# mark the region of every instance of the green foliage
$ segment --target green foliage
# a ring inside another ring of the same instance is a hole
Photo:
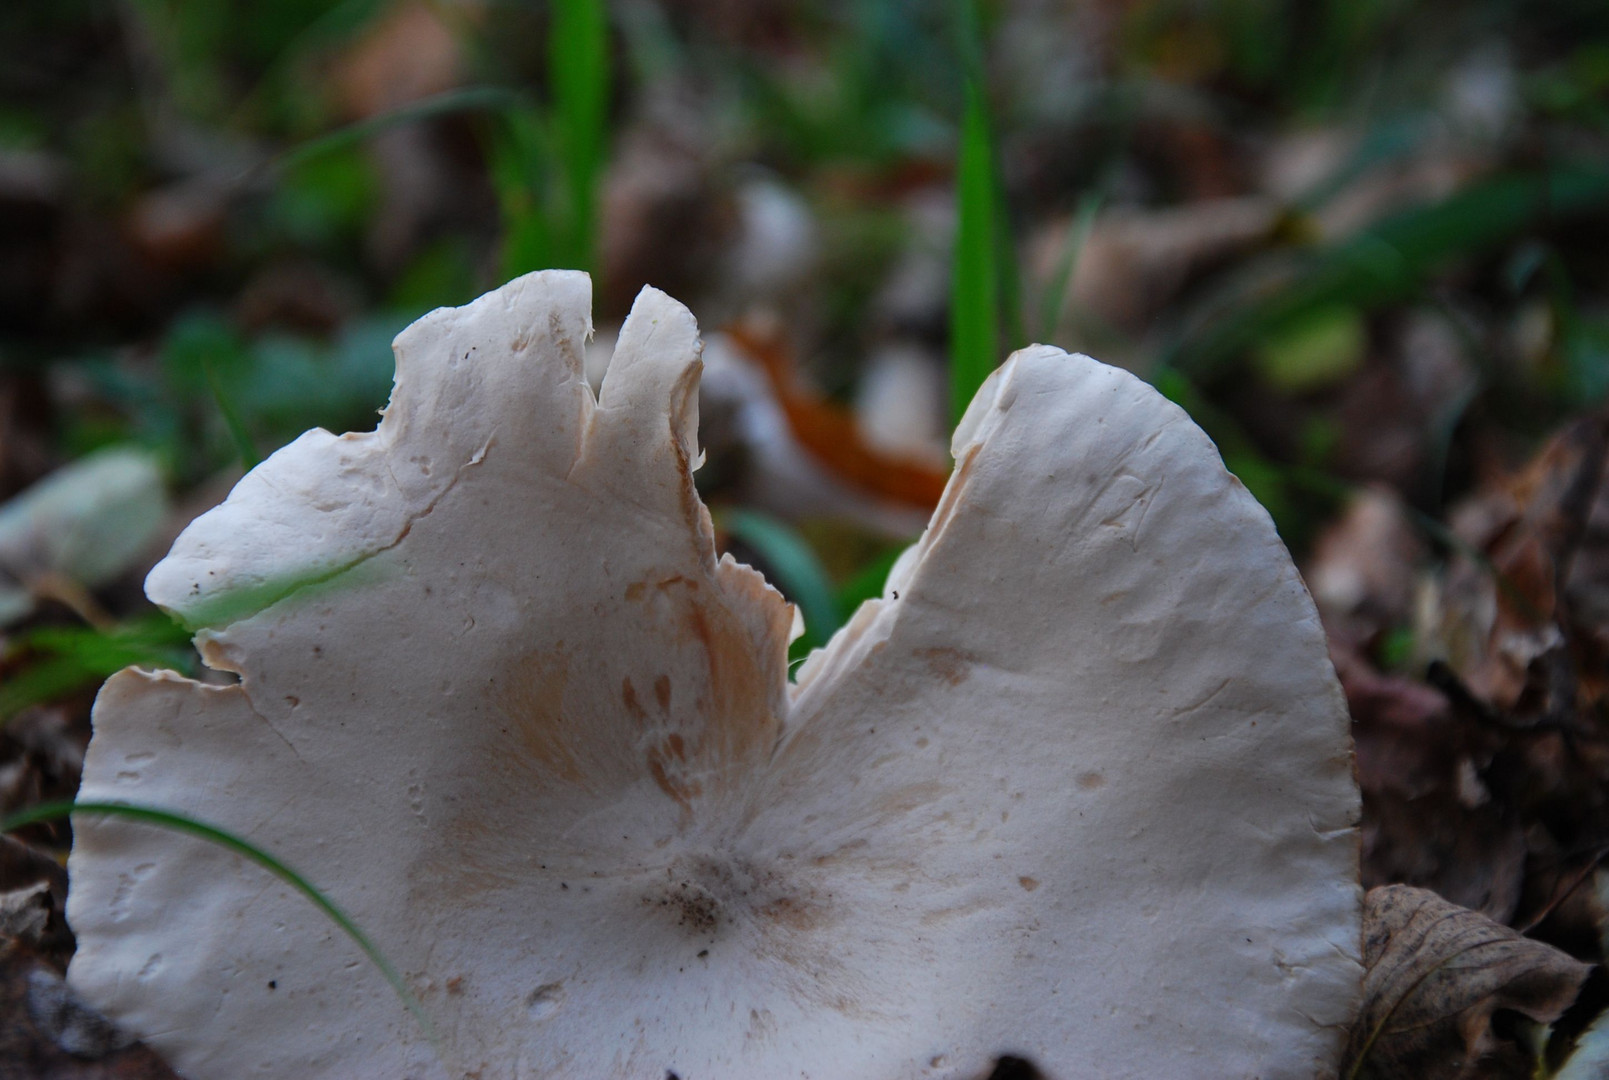
[[[950,345],[951,353],[950,384],[952,420],[958,422],[986,377],[1004,360],[1004,351],[1026,343],[1016,251],[999,174],[987,96],[982,21],[975,0],[955,0],[955,23],[963,82],[963,107],[956,178],[957,221],[952,270]]]
[[[282,172],[292,171],[315,159],[351,147],[387,130],[432,118],[455,113],[508,108],[521,102],[518,95],[501,87],[472,86],[445,91],[342,127],[292,147],[273,160],[272,166]]]
[[[1068,228],[1068,233],[1054,271],[1042,297],[1039,324],[1039,342],[1048,343],[1055,339],[1060,325],[1063,306],[1085,245],[1092,230],[1103,199],[1097,190],[1085,194],[1081,199],[1076,213]]]
[[[235,0],[225,4],[206,0],[130,0],[128,14],[159,61],[164,87],[187,119],[212,123],[243,120],[237,111],[243,103],[251,103],[256,120],[279,121],[304,111],[309,91],[295,63],[362,26],[381,6],[380,0]]]
[[[946,105],[959,100],[954,76],[955,54],[944,6],[916,0],[866,0],[860,3],[814,10],[803,28],[824,57],[823,71],[804,71],[742,55],[716,57],[723,67],[730,66],[748,122],[764,156],[791,170],[827,166],[874,174],[905,161],[941,153],[952,132],[945,119]]]
[[[500,275],[505,280],[548,265],[555,247],[554,226],[557,199],[548,172],[552,155],[546,121],[539,108],[529,106],[503,112],[489,136],[489,169],[501,210],[503,229]]]
[[[505,221],[501,276],[509,278],[537,269],[556,267],[596,271],[598,190],[608,150],[608,106],[611,71],[607,9],[602,0],[556,0],[549,32],[549,107],[528,104],[506,110],[491,137],[491,172]]]
[[[305,144],[281,157],[278,164],[278,179],[261,212],[274,243],[288,240],[308,248],[327,248],[338,241],[354,239],[364,229],[378,197],[378,183],[371,161],[345,129]]]
[[[1363,320],[1355,310],[1344,304],[1313,309],[1263,340],[1256,349],[1257,370],[1269,385],[1286,393],[1299,394],[1333,385],[1357,370],[1365,358],[1367,333]]]
[[[463,236],[449,235],[426,245],[418,252],[392,285],[388,299],[391,308],[400,312],[425,312],[441,306],[455,306],[467,303],[477,295],[479,280],[472,247]]]
[[[27,657],[27,662],[0,684],[0,720],[8,719],[27,707],[61,698],[88,688],[129,665],[192,672],[196,663],[188,634],[163,615],[153,614],[104,631],[86,627],[40,627],[12,637],[7,644],[7,660]]]
[[[866,600],[877,598],[882,595],[889,574],[904,548],[895,547],[878,555],[869,561],[849,580],[838,589],[837,600],[839,610],[849,616]]]
[[[204,355],[201,361],[207,384],[234,444],[243,468],[249,470],[257,465],[261,459],[254,442],[239,413],[234,407],[210,356]]]
[[[272,333],[251,340],[214,312],[195,311],[176,320],[161,353],[164,394],[130,402],[149,442],[164,445],[178,457],[198,439],[208,450],[204,460],[185,462],[189,467],[214,467],[230,456],[249,461],[259,456],[259,447],[276,447],[312,425],[335,431],[366,430],[374,426],[374,412],[388,399],[394,368],[389,342],[408,320],[405,314],[369,317],[351,322],[330,343]]]
[[[1609,196],[1609,172],[1589,165],[1537,173],[1511,173],[1476,182],[1442,201],[1397,213],[1350,239],[1302,255],[1279,287],[1263,295],[1233,296],[1190,328],[1165,355],[1166,362],[1202,382],[1211,382],[1255,346],[1290,332],[1318,312],[1348,306],[1364,312],[1418,298],[1431,274],[1458,258],[1483,253],[1544,223],[1556,223],[1601,207]]]

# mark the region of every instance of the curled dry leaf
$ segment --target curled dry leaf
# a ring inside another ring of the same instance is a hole
[[[1326,528],[1318,537],[1305,575],[1320,611],[1328,622],[1344,623],[1350,637],[1363,637],[1399,626],[1411,615],[1417,566],[1426,556],[1425,546],[1413,528],[1402,500],[1388,488],[1364,487],[1354,495],[1341,518]]]
[[[708,458],[701,488],[790,520],[823,519],[850,521],[871,532],[902,543],[919,534],[943,488],[945,473],[933,471],[930,485],[919,473],[917,495],[931,495],[926,504],[856,486],[852,473],[816,452],[809,440],[815,428],[796,429],[770,375],[733,337],[718,332],[705,344],[700,391],[700,436]],[[902,487],[908,477],[895,472],[888,477]],[[853,458],[860,443],[841,446]],[[841,424],[835,431],[841,436],[849,429]]]
[[[1485,556],[1489,566],[1464,557],[1455,560],[1425,630],[1474,693],[1512,725],[1562,726],[1578,733],[1589,731],[1609,700],[1609,530],[1609,414],[1597,414],[1565,427],[1527,467],[1456,510],[1452,523],[1462,539]]]
[[[33,947],[42,943],[50,918],[50,887],[48,882],[41,881],[25,887],[0,890],[0,939],[17,938]]]
[[[1079,307],[1127,330],[1142,332],[1148,319],[1164,306],[1191,277],[1270,238],[1279,217],[1279,207],[1271,200],[1258,197],[1205,200],[1167,209],[1114,211],[1103,215],[1086,240],[1068,287],[1068,299]],[[1047,268],[1055,264],[1065,229],[1056,234],[1047,233],[1037,261]]]
[[[1571,1004],[1591,967],[1548,945],[1530,940],[1476,912],[1448,903],[1430,891],[1395,884],[1370,890],[1364,903],[1365,976],[1363,1009],[1349,1039],[1346,1076],[1380,1080],[1447,1080],[1474,1076],[1482,1059],[1502,1048],[1492,1029],[1492,1015],[1499,1010],[1517,1011],[1538,1024],[1551,1024]]]
[[[1347,720],[1315,611],[1269,521],[1183,412],[1127,373],[1043,347],[1021,351],[985,384],[955,435],[956,468],[930,526],[873,600],[788,683],[789,605],[752,570],[716,555],[709,518],[693,489],[699,342],[690,312],[658,291],[639,296],[595,396],[581,370],[591,291],[585,275],[548,271],[524,277],[462,309],[435,311],[398,337],[396,391],[375,433],[305,435],[251,472],[223,505],[194,522],[146,583],[153,599],[198,627],[204,658],[241,679],[227,688],[134,669],[110,679],[97,704],[83,797],[154,804],[217,824],[284,858],[350,912],[410,982],[441,1034],[439,1060],[380,977],[319,913],[258,869],[188,838],[85,816],[76,831],[68,914],[80,941],[69,980],[91,1004],[164,1051],[188,1078],[633,1080],[828,1077],[850,1080],[973,1079],[1003,1054],[1032,1059],[1048,1077],[1334,1076],[1360,985],[1356,810]]]

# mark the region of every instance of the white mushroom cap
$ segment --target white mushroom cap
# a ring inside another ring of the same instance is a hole
[[[638,298],[595,402],[580,371],[590,292],[585,276],[547,271],[522,278],[462,309],[435,311],[397,338],[398,385],[383,423],[370,435],[307,434],[249,474],[226,503],[194,523],[147,582],[152,599],[198,626],[209,663],[242,675],[226,689],[131,669],[110,680],[98,701],[82,796],[163,805],[234,830],[298,868],[355,917],[414,986],[443,1036],[439,1063],[381,977],[317,910],[257,868],[202,843],[127,822],[81,819],[71,865],[74,989],[165,1052],[186,1077],[665,1079],[980,1077],[1001,1053],[1029,1056],[1051,1077],[1330,1076],[1359,992],[1358,812],[1344,708],[1312,606],[1269,521],[1182,412],[1126,373],[1040,346],[1017,354],[987,383],[956,434],[956,473],[926,535],[896,569],[886,600],[869,602],[789,688],[784,657],[792,611],[752,570],[716,556],[707,516],[692,487],[698,344],[690,313],[653,289]]]

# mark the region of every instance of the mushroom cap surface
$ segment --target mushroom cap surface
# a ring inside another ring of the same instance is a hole
[[[72,859],[73,989],[163,1052],[190,1080],[463,1078],[892,1080],[983,1077],[1000,1054],[1025,1056],[1056,1077],[1332,1076],[1360,990],[1357,798],[1344,705],[1313,607],[1270,522],[1187,415],[1128,373],[1042,346],[1019,351],[984,385],[955,435],[955,473],[931,524],[871,601],[788,683],[791,607],[752,570],[716,554],[709,518],[693,489],[699,342],[688,310],[654,289],[638,297],[596,399],[581,372],[591,293],[584,274],[548,271],[520,278],[463,308],[436,310],[399,335],[393,399],[374,433],[306,433],[245,476],[226,502],[193,523],[146,582],[152,599],[196,629],[208,665],[240,676],[227,687],[131,668],[108,681],[97,703],[81,798],[162,806],[232,830],[296,868],[352,916],[410,982],[442,1037],[433,1048],[359,949],[291,888],[216,846],[128,821],[80,816]]]

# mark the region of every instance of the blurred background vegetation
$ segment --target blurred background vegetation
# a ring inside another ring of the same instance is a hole
[[[1609,231],[1609,11],[1589,0],[1459,3],[1394,0],[1102,0],[981,4],[877,0],[841,4],[688,0],[537,4],[483,2],[65,0],[7,5],[0,21],[0,360],[4,373],[0,491],[16,492],[54,467],[110,444],[141,446],[157,456],[172,492],[216,491],[231,463],[252,463],[305,428],[366,429],[389,391],[388,337],[413,317],[545,265],[593,271],[604,337],[645,282],[686,300],[710,332],[743,326],[777,382],[852,423],[874,470],[889,458],[942,470],[945,421],[1007,349],[1042,340],[1128,366],[1186,405],[1300,552],[1352,485],[1383,481],[1428,516],[1609,390],[1605,238]],[[828,460],[829,479],[858,490],[790,513],[787,490],[769,491],[760,508],[803,528],[839,586],[873,547],[811,519],[845,518],[892,542],[900,530],[858,496],[920,508],[932,485],[866,477]],[[756,431],[711,432],[710,500],[741,505],[773,477],[742,476]]]
[[[947,474],[947,430],[984,375],[1012,348],[1043,341],[1130,368],[1179,403],[1210,433],[1308,571],[1444,571],[1459,556],[1489,568],[1497,557],[1452,512],[1497,490],[1571,418],[1598,414],[1609,391],[1609,8],[1599,0],[816,0],[25,0],[0,6],[0,499],[0,615],[6,619],[0,678],[6,761],[33,762],[0,785],[0,810],[73,791],[88,702],[100,677],[131,661],[197,670],[185,638],[142,600],[139,579],[191,516],[220,500],[242,471],[310,426],[368,430],[389,394],[391,336],[413,318],[544,266],[593,272],[601,357],[638,288],[652,283],[689,304],[709,338],[702,438],[711,456],[699,479],[726,545],[765,568],[806,613],[808,649],[879,589],[895,552],[918,532]],[[1376,675],[1413,677],[1448,653],[1410,601],[1325,608],[1338,642]],[[1340,531],[1366,496],[1384,499],[1405,540]],[[1325,537],[1375,563],[1324,563]]]

